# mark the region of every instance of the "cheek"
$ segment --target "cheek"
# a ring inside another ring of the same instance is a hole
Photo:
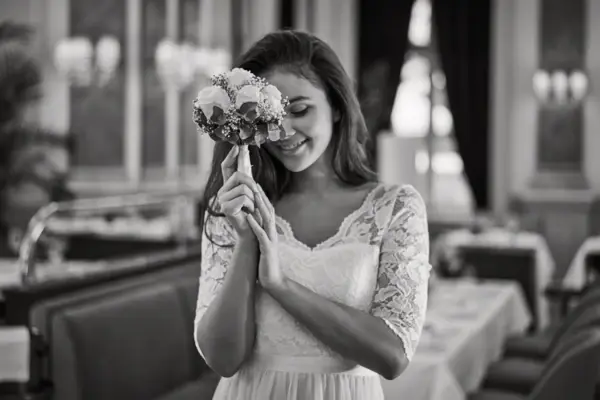
[[[315,113],[310,116],[304,118],[300,121],[298,125],[298,129],[302,132],[304,132],[316,141],[329,141],[332,134],[332,123],[331,118],[328,118],[326,114],[321,114]]]

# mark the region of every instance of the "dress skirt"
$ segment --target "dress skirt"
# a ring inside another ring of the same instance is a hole
[[[290,357],[257,355],[231,378],[222,378],[216,390],[212,400],[383,400],[384,397],[379,375],[363,367],[336,359],[319,357]]]

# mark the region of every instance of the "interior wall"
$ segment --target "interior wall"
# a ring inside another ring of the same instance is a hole
[[[537,53],[539,0],[496,0],[494,16],[492,103],[492,188],[495,212],[503,212],[512,193],[526,192],[535,167],[536,103],[531,87],[531,77],[537,65]],[[68,16],[65,11],[68,0],[51,0],[40,2],[33,0],[0,0],[0,9],[3,17],[34,24],[38,31],[34,43],[34,49],[44,63],[46,78],[44,90],[45,98],[40,107],[39,120],[44,125],[61,131],[67,128],[68,114],[62,90],[50,64],[50,49],[57,40],[67,34],[65,22]],[[600,2],[590,1],[589,6],[587,66],[592,88],[585,108],[585,169],[592,193],[600,193],[600,157],[596,157],[596,149],[600,149],[600,135],[597,131],[600,124],[600,70],[600,25],[591,22],[600,19]],[[313,29],[337,51],[349,72],[353,77],[356,64],[355,27],[355,8],[341,5],[339,0],[315,1]],[[269,14],[268,23],[261,23],[260,18],[253,16],[252,36],[257,37],[264,33],[269,25],[276,27],[276,12]],[[227,7],[223,7],[222,14],[227,15]],[[275,0],[260,0],[270,2]]]
[[[588,10],[588,17],[587,24],[588,32],[587,69],[591,90],[587,99],[584,118],[585,138],[586,175],[593,192],[599,195],[600,191],[600,158],[598,155],[600,151],[600,25],[598,22],[600,19],[600,1],[591,0],[587,2]]]
[[[493,58],[492,105],[492,137],[493,171],[492,188],[495,212],[502,213],[505,209],[508,199],[514,194],[532,195],[538,199],[550,198],[568,201],[587,201],[593,196],[600,193],[600,158],[595,155],[600,147],[600,135],[597,130],[600,125],[600,94],[594,88],[600,88],[600,26],[592,22],[600,18],[600,2],[588,1],[587,46],[587,70],[590,81],[591,91],[586,101],[584,113],[584,127],[585,155],[584,166],[590,190],[569,192],[563,191],[548,191],[532,193],[530,182],[536,169],[537,102],[532,91],[532,77],[538,65],[538,51],[540,0],[496,0],[494,10]]]
[[[356,10],[358,6],[356,0],[319,0],[313,2],[315,7],[313,13],[314,23],[313,21],[314,33],[327,42],[337,53],[345,69],[352,79],[355,79],[357,59],[357,35],[360,34],[357,29],[358,24]]]
[[[547,189],[541,190],[533,189],[530,184],[536,170],[537,148],[537,120],[538,104],[532,89],[532,77],[538,65],[539,21],[542,0],[495,0],[493,47],[492,114],[492,188],[495,213],[501,215],[505,212],[509,200],[515,195],[523,200],[528,217],[539,221],[539,231],[544,235],[556,263],[556,277],[564,274],[577,250],[589,233],[589,202],[600,193],[600,158],[596,155],[600,147],[600,137],[598,130],[600,119],[600,98],[596,88],[600,87],[600,28],[593,22],[600,17],[600,2],[588,0],[587,41],[586,67],[590,81],[591,90],[584,107],[584,168],[589,188],[584,190]]]

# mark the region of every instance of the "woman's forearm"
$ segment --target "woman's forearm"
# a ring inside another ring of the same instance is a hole
[[[286,279],[284,285],[266,288],[267,292],[290,314],[306,327],[317,338],[345,358],[356,362],[388,379],[393,379],[401,373],[408,363],[400,340],[382,320],[367,313],[327,299],[290,279]]]
[[[254,298],[256,283],[258,259],[259,252],[256,241],[252,239],[237,241],[222,287],[195,328],[196,340],[201,349],[207,364],[220,375],[225,377],[232,376],[240,367],[253,349],[255,332]]]

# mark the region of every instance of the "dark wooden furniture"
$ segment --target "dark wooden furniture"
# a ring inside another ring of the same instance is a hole
[[[537,329],[538,316],[538,304],[540,295],[536,269],[536,251],[532,249],[510,248],[499,248],[491,246],[459,246],[459,254],[467,269],[473,272],[478,279],[493,279],[510,280],[518,282],[522,289],[530,311],[532,316],[532,330]]]
[[[26,384],[0,383],[0,398],[19,400],[77,400],[146,398],[152,400],[210,399],[219,379],[204,363],[195,348],[193,337],[193,324],[201,254],[198,246],[172,251],[166,251],[113,261],[109,269],[78,277],[71,276],[4,291],[6,314],[6,324],[28,326],[31,338],[30,381]]]

